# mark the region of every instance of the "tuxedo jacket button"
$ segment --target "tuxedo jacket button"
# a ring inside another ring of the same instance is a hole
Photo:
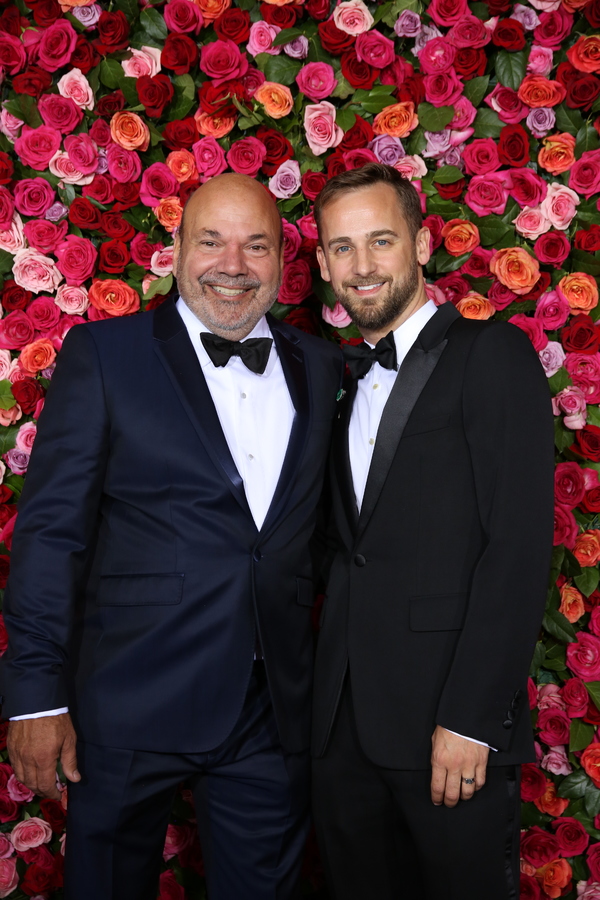
[[[503,723],[503,728],[508,729],[512,728],[513,722],[512,720],[507,718]]]
[[[260,550],[256,549],[253,554],[253,558],[255,562],[259,562],[262,558],[262,554]]]
[[[366,558],[361,554],[357,554],[354,558],[355,565],[359,567],[362,567],[366,565]]]

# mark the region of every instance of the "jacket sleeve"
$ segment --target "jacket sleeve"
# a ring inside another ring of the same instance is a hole
[[[463,396],[464,427],[471,457],[480,522],[487,541],[474,571],[467,614],[451,669],[438,706],[437,723],[450,730],[480,740],[499,750],[509,750],[512,727],[520,705],[528,706],[522,692],[543,615],[552,547],[553,527],[553,421],[548,383],[529,338],[513,325],[498,323],[485,328],[474,343],[467,363]]]
[[[7,717],[68,706],[65,671],[68,660],[68,648],[75,612],[96,527],[108,453],[108,421],[102,377],[95,343],[88,326],[75,326],[66,337],[41,416],[23,493],[20,501],[12,548],[10,576],[5,596],[4,615],[9,641],[1,666],[3,714]]]

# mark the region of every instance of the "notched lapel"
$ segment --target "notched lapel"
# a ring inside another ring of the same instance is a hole
[[[156,310],[154,321],[155,350],[168,375],[179,398],[208,454],[242,508],[251,516],[241,477],[235,465],[221,427],[217,412],[196,354],[184,324],[173,303],[165,303]]]
[[[424,327],[403,362],[383,412],[369,471],[358,523],[358,536],[363,533],[374,510],[387,477],[408,419],[422,391],[435,368],[447,344],[446,332],[450,326],[461,315],[450,302],[440,307]]]

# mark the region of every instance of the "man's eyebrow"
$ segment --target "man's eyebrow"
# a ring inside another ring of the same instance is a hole
[[[215,238],[220,238],[221,236],[220,232],[216,230],[203,228],[200,230],[200,234],[209,236]]]
[[[269,238],[267,234],[263,233],[258,233],[251,235],[248,237],[248,241],[263,240],[268,240]]]
[[[367,233],[366,237],[369,239],[380,237],[386,235],[390,235],[394,237],[398,237],[397,233],[391,229],[379,229]],[[328,247],[341,243],[352,243],[352,239],[350,237],[342,236],[331,239],[328,243]]]

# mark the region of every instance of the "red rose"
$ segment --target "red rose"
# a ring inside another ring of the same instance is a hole
[[[328,52],[334,55],[339,56],[346,50],[354,46],[355,37],[344,32],[337,28],[333,20],[333,18],[324,22],[319,23],[318,28],[319,36],[322,47]]]
[[[575,435],[575,444],[571,447],[586,458],[596,462],[600,461],[600,427],[592,425],[587,425],[582,429],[578,430]]]
[[[498,142],[498,155],[501,163],[508,166],[521,167],[525,166],[530,160],[529,138],[527,133],[521,125],[514,124],[512,125],[506,125],[502,128]]]
[[[302,191],[307,199],[311,200],[315,200],[318,195],[327,182],[327,178],[323,172],[313,172],[312,170],[308,170],[302,177],[301,182]]]
[[[584,605],[587,612],[591,612],[596,606],[600,605],[600,592],[597,588],[589,597],[584,597]]]
[[[487,57],[483,48],[458,48],[453,64],[457,75],[466,80],[483,75],[487,64]]]
[[[21,33],[21,14],[19,10],[15,5],[4,10],[0,16],[0,31],[10,34],[16,37],[20,37]]]
[[[337,147],[334,152],[330,154],[326,161],[326,166],[328,178],[332,178],[341,173],[347,171],[343,154]]]
[[[52,883],[52,869],[47,868],[36,863],[33,863],[26,869],[24,877],[19,886],[24,893],[30,896],[38,895],[42,892],[50,891]]]
[[[120,9],[115,12],[102,11],[96,26],[99,34],[98,39],[94,42],[97,49],[103,55],[117,51],[127,49],[129,42],[129,34],[130,30],[127,18]]]
[[[373,86],[379,74],[379,70],[374,68],[364,61],[360,61],[354,49],[350,49],[343,53],[341,60],[341,66],[342,74],[354,89],[359,89],[370,90]]]
[[[588,354],[595,354],[600,348],[600,328],[592,319],[588,314],[581,313],[572,317],[568,325],[564,327],[561,333],[561,339],[564,349],[568,352],[572,352]]]
[[[83,35],[78,34],[77,41],[70,61],[72,66],[80,69],[82,73],[86,75],[96,66],[100,63],[100,56],[91,42]]]
[[[33,9],[33,16],[35,23],[41,27],[48,27],[54,23],[57,19],[61,17],[62,12],[57,0],[40,0],[35,5]]]
[[[572,509],[580,503],[585,494],[585,481],[582,470],[578,463],[571,461],[558,464],[555,470],[555,493],[556,501]]]
[[[44,396],[45,392],[42,386],[36,379],[30,377],[26,377],[12,384],[12,392],[15,399],[23,411],[24,415],[31,415],[33,414],[40,399]]]
[[[40,810],[43,817],[48,823],[54,833],[59,834],[63,831],[66,820],[66,812],[59,801],[51,799],[44,799],[40,801]]]
[[[564,62],[559,64],[556,75],[556,80],[566,88],[575,80],[580,77],[581,73],[569,62]]]
[[[169,33],[161,53],[161,62],[164,67],[173,70],[176,75],[180,75],[189,73],[190,69],[197,64],[199,56],[198,46],[191,38],[184,34]]]
[[[542,895],[540,886],[537,880],[533,876],[521,873],[520,876],[520,892],[519,894],[520,900],[542,900]]]
[[[288,139],[279,131],[261,125],[257,130],[256,135],[257,139],[265,145],[267,152],[262,164],[261,170],[265,175],[272,176],[283,162],[294,157],[294,151],[292,146]]]
[[[557,858],[559,854],[559,842],[557,837],[537,826],[533,826],[521,837],[521,855],[525,860],[536,868],[539,868],[552,860]]]
[[[236,107],[231,98],[235,96],[238,100],[242,100],[244,96],[244,86],[240,80],[225,81],[217,85],[212,81],[208,80],[201,85],[199,93],[199,100],[202,111],[210,115],[219,115],[219,117],[229,117],[237,115]]]
[[[447,200],[454,200],[460,197],[466,185],[465,178],[461,178],[450,184],[441,184],[436,182],[434,185],[440,197]]]
[[[589,843],[590,837],[582,823],[572,817],[560,817],[562,818],[552,820],[551,825],[555,830],[559,846],[560,855],[564,857],[572,857],[581,855],[585,850]]]
[[[594,29],[600,28],[600,0],[592,0],[582,11],[590,24]]]
[[[518,302],[523,302],[527,300],[537,300],[549,288],[551,281],[551,277],[549,273],[545,272],[541,272],[538,280],[532,289],[526,294],[520,295],[516,298]]]
[[[135,234],[135,228],[118,213],[108,211],[101,214],[101,225],[102,229],[108,237],[125,241],[131,240]]]
[[[192,117],[188,117],[181,120],[167,123],[162,133],[165,145],[171,150],[190,149],[199,138],[195,121]]]
[[[140,187],[140,182],[129,182],[125,183],[115,182],[113,185],[113,192],[114,198],[117,202],[113,205],[113,212],[119,212],[134,207],[139,203]]]
[[[572,108],[580,108],[589,111],[592,105],[600,94],[600,80],[592,74],[587,74],[574,80],[568,85],[565,102],[567,107]]]
[[[279,293],[278,299],[280,303],[289,304],[298,304],[312,292],[312,278],[309,265],[305,260],[298,257],[284,266],[283,277]]]
[[[488,7],[490,16],[494,16],[507,11],[512,7],[512,0],[485,0]]]
[[[136,84],[137,91],[140,101],[145,106],[145,111],[150,117],[157,118],[161,115],[165,107],[170,101],[174,95],[174,87],[169,77],[161,73],[151,77],[146,75],[141,76],[137,79]]]
[[[3,589],[6,587],[7,580],[10,568],[10,556],[3,554],[0,557],[0,588]],[[7,643],[7,636],[3,620],[0,627],[2,638],[0,644],[0,648],[3,653],[6,649]]]
[[[569,255],[571,250],[571,246],[567,237],[563,232],[550,231],[541,235],[536,241],[534,245],[535,254],[539,262],[551,265],[559,269]]]
[[[538,718],[539,737],[543,742],[552,747],[568,743],[570,731],[570,719],[563,710],[554,708],[540,710]]]
[[[304,7],[305,11],[315,20],[320,21],[327,19],[329,15],[330,5],[329,0],[307,0]]]
[[[420,73],[416,73],[406,78],[395,93],[395,96],[398,102],[405,102],[410,101],[414,103],[416,108],[425,98],[425,91],[423,77]]]
[[[96,108],[98,115],[107,117],[111,117],[115,112],[122,111],[126,105],[126,100],[120,88],[112,93],[100,98],[97,103]]]
[[[101,244],[99,258],[99,269],[110,274],[118,274],[122,273],[125,267],[129,262],[131,257],[126,244],[119,240],[112,240]]]
[[[294,326],[303,332],[317,336],[320,334],[319,326],[317,318],[314,312],[310,308],[299,306],[301,307],[293,307],[285,318],[286,323]]]
[[[351,128],[346,132],[342,141],[339,146],[340,153],[359,148],[365,148],[370,141],[374,139],[374,132],[372,126],[363,118],[357,114],[355,121]]]
[[[113,184],[112,179],[109,175],[96,174],[92,182],[88,185],[84,185],[82,191],[83,196],[96,200],[104,206],[113,201]]]
[[[523,49],[526,43],[524,27],[520,21],[511,18],[507,18],[499,21],[496,27],[492,33],[492,41],[495,45],[506,49],[510,51],[517,51]]]
[[[20,804],[14,801],[6,794],[0,794],[0,822],[4,823],[13,821],[19,817],[20,809]]]
[[[587,491],[585,496],[579,505],[582,511],[589,514],[594,514],[600,512],[600,485]]]
[[[522,766],[521,773],[521,797],[524,802],[531,802],[542,797],[546,789],[546,776],[536,764],[529,763]]]
[[[183,888],[177,881],[173,870],[169,869],[160,875],[159,886],[160,890],[159,895],[159,900],[185,900],[185,893]]]
[[[238,44],[244,43],[248,40],[250,33],[250,15],[248,11],[235,8],[231,8],[226,10],[214,21],[213,26],[216,33],[221,40],[231,40]]]
[[[574,244],[577,249],[589,252],[594,252],[600,249],[600,225],[595,224],[591,224],[587,230],[579,230],[575,233]]]
[[[6,749],[6,745],[8,728],[9,724],[8,720],[0,720],[0,750]]]
[[[17,94],[25,94],[37,98],[52,85],[52,77],[50,73],[36,66],[30,66],[22,73],[15,76],[12,83],[14,89]]]
[[[71,203],[69,210],[68,217],[69,221],[78,228],[89,230],[95,230],[100,226],[101,216],[100,210],[86,198],[82,197],[75,197]]]
[[[597,708],[591,698],[588,703],[588,707],[586,713],[583,717],[583,721],[596,726],[600,725],[600,712]]]
[[[2,292],[2,305],[4,309],[8,311],[25,309],[27,305],[31,302],[33,296],[32,292],[26,290],[15,283],[13,279],[5,280]]]
[[[295,7],[289,5],[280,7],[265,3],[260,3],[260,11],[262,19],[268,23],[283,28],[288,28],[293,27],[296,22],[297,16]]]

